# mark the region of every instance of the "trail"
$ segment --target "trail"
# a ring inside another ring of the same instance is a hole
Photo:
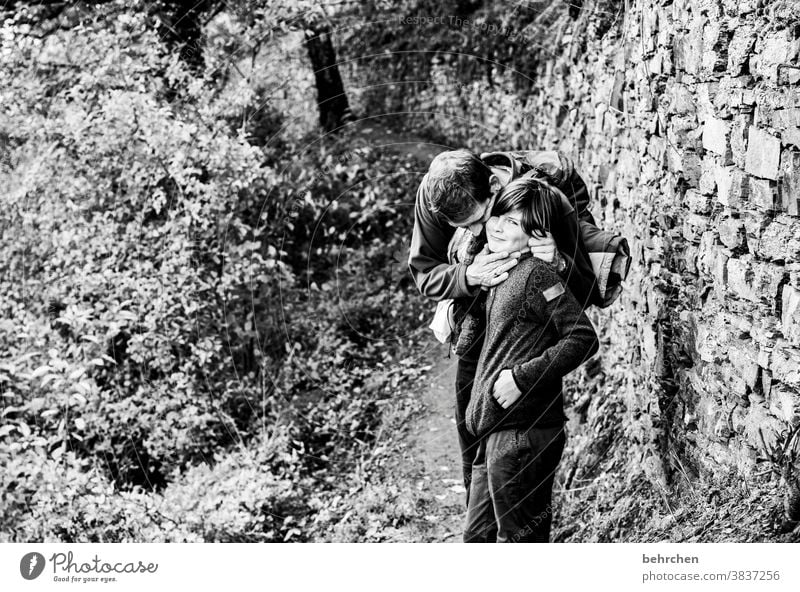
[[[397,481],[404,488],[413,490],[417,508],[416,517],[388,536],[388,540],[407,542],[460,542],[466,510],[459,449],[454,416],[456,359],[454,355],[448,358],[448,347],[437,343],[432,333],[428,333],[429,343],[421,363],[433,365],[419,385],[419,400],[424,410],[407,429],[407,446],[393,468],[397,473]],[[435,155],[452,147],[429,142],[408,132],[396,132],[381,125],[370,122],[356,123],[357,134],[375,148],[414,157],[420,164],[420,172],[424,172]]]
[[[431,367],[422,383],[419,395],[424,408],[422,415],[410,426],[408,432],[409,444],[403,457],[398,464],[402,473],[402,480],[415,489],[420,517],[403,526],[400,540],[425,542],[460,542],[465,515],[465,492],[463,484],[458,443],[454,416],[456,357],[447,358],[447,347],[437,344],[429,350]]]

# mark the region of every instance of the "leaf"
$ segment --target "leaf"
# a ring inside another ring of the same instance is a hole
[[[34,370],[30,377],[33,379],[38,378],[45,375],[47,372],[51,371],[51,367],[46,364],[41,366]]]
[[[50,382],[58,376],[54,374],[48,374],[48,375],[44,377],[40,384],[40,388],[45,386]]]
[[[54,459],[58,459],[62,456],[66,449],[66,445],[63,441],[62,444],[51,452],[51,457]]]
[[[81,393],[86,394],[91,394],[91,385],[87,381],[83,380],[74,385],[73,389],[74,388]]]
[[[55,408],[51,408],[46,410],[41,413],[41,416],[44,418],[50,417],[58,414],[59,413],[59,409]]]

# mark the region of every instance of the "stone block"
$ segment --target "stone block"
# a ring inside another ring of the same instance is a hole
[[[800,290],[789,285],[783,286],[781,314],[781,325],[783,334],[787,341],[793,345],[800,345]]]
[[[775,446],[779,440],[781,432],[784,428],[783,422],[762,405],[751,405],[748,409],[744,432],[747,443],[759,450],[763,450],[764,445],[769,446]]]
[[[796,148],[800,148],[800,128],[790,128],[792,129],[785,130],[781,132],[781,141],[783,145],[792,145],[796,147]]]
[[[728,278],[727,285],[733,295],[739,298],[755,303],[765,303],[771,305],[776,302],[779,286],[784,276],[783,268],[773,264],[754,261],[752,255],[744,255],[739,258],[730,258],[727,263],[727,274]]]
[[[741,169],[733,166],[718,166],[715,172],[715,176],[718,192],[718,200],[723,206],[734,209],[739,209],[743,205],[747,198],[749,190],[749,185],[747,181],[747,177]]]
[[[670,142],[674,144],[679,149],[688,149],[695,150],[699,149],[702,144],[698,140],[702,134],[702,127],[698,127],[697,118],[693,115],[672,116],[667,132],[667,136]]]
[[[696,152],[687,150],[681,156],[681,177],[685,179],[689,187],[698,187],[700,178],[703,170],[702,159],[700,155]]]
[[[783,65],[778,65],[778,84],[788,86],[796,86],[800,80],[800,68]]]
[[[728,344],[727,348],[728,358],[736,372],[746,386],[747,393],[755,389],[760,380],[760,370],[757,362],[758,352],[758,345],[751,340],[737,339],[732,339]]]
[[[741,216],[744,221],[745,228],[748,244],[754,245],[761,240],[763,232],[772,220],[770,216],[759,210],[750,208],[741,211]]]
[[[737,250],[744,246],[745,242],[745,229],[743,221],[738,218],[726,217],[721,220],[719,227],[719,233],[720,241],[727,247],[732,250]]]
[[[778,339],[770,357],[770,370],[772,371],[774,380],[784,384],[793,388],[800,388],[800,349],[794,347],[786,340],[782,339]]]
[[[712,164],[708,167],[706,158],[703,162],[702,172],[698,184],[699,189],[703,194],[713,196],[717,190],[716,179],[716,166]]]
[[[780,160],[780,140],[754,126],[749,127],[745,165],[745,171],[756,176],[773,180],[777,180]]]
[[[688,189],[685,194],[684,201],[689,210],[698,214],[702,214],[706,215],[710,213],[712,201],[710,196],[702,193],[694,189]]]
[[[791,218],[785,215],[780,215],[771,221],[763,231],[754,252],[758,256],[771,261],[791,263],[797,261],[800,256],[800,226]]]
[[[708,229],[709,222],[708,218],[697,214],[690,214],[684,219],[683,230],[683,237],[687,240],[695,244],[699,244],[703,233]]]
[[[751,71],[774,83],[778,82],[778,68],[782,65],[792,65],[798,56],[798,44],[794,41],[792,28],[788,27],[775,31],[766,33],[758,39],[755,48],[755,54],[751,60]]]
[[[703,127],[702,142],[705,149],[727,158],[723,159],[723,164],[730,164],[731,156],[729,146],[729,125],[726,121],[712,117],[708,117],[704,123]]]
[[[758,6],[758,0],[722,0],[722,4],[725,14],[732,16],[740,16],[755,12]]]
[[[704,28],[703,33],[703,44],[702,67],[704,74],[710,75],[716,72],[721,72],[726,70],[728,58],[728,37],[725,22],[719,19],[711,18]]]
[[[792,216],[800,216],[800,153],[789,149],[783,151],[781,166],[779,172],[778,186],[780,197],[782,211]]]
[[[688,74],[697,74],[701,71],[703,56],[703,24],[701,20],[692,25],[688,33],[675,36],[673,44],[673,61],[676,69],[686,72]]]
[[[770,412],[783,421],[795,425],[800,419],[800,393],[791,390],[783,387],[778,387],[773,390],[768,401]]]
[[[763,211],[768,212],[772,212],[776,210],[778,206],[778,201],[777,184],[771,180],[751,177],[749,180],[749,201]]]
[[[716,252],[716,259],[714,265],[714,288],[717,298],[721,300],[725,297],[726,291],[726,286],[728,281],[727,264],[730,256],[721,249]]]
[[[738,168],[745,169],[745,164],[748,145],[748,131],[752,121],[752,114],[738,114],[733,117],[730,130],[730,145],[733,162]]]
[[[728,48],[728,61],[727,66],[729,75],[736,76],[742,73],[744,67],[753,51],[756,38],[756,31],[753,26],[740,26],[734,28],[734,33]]]

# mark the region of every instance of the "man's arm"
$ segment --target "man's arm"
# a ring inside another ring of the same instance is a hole
[[[539,316],[543,323],[553,323],[559,335],[559,341],[548,348],[539,356],[516,366],[512,370],[513,379],[522,393],[528,393],[536,384],[554,382],[578,367],[599,350],[599,341],[593,326],[576,299],[560,278],[552,269],[542,267],[541,271],[532,273],[527,285],[528,299],[532,306],[532,311]]]
[[[440,221],[428,209],[422,184],[417,192],[415,207],[415,220],[408,263],[410,271],[419,290],[423,295],[436,300],[451,298],[470,297],[477,295],[480,289],[492,287],[507,279],[509,271],[517,262],[520,253],[489,253],[487,248],[475,256],[471,264],[460,263],[450,264],[448,253],[449,242],[455,231],[453,227]]]
[[[475,295],[480,286],[471,287],[467,285],[466,272],[467,267],[464,263],[448,264],[448,245],[455,231],[453,227],[442,223],[430,211],[427,205],[422,184],[417,191],[414,215],[415,219],[408,263],[410,271],[417,287],[424,296],[437,300]]]

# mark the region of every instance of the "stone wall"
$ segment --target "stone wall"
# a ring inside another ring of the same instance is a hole
[[[789,430],[800,422],[800,73],[800,2],[741,0],[631,0],[627,2],[585,2],[577,15],[564,9],[548,21],[546,29],[532,21],[514,40],[514,52],[527,47],[535,65],[529,72],[507,68],[498,56],[493,62],[478,50],[470,55],[445,53],[391,54],[348,62],[344,75],[363,84],[350,86],[354,110],[371,116],[402,111],[408,125],[422,123],[451,146],[466,145],[477,151],[492,148],[559,148],[571,155],[594,194],[594,212],[601,225],[627,236],[635,258],[623,297],[609,309],[592,313],[606,340],[601,354],[604,371],[623,383],[624,410],[618,412],[636,449],[630,451],[632,465],[643,467],[651,479],[667,485],[679,470],[712,481],[724,473],[752,477],[762,469],[756,463],[786,441]],[[440,19],[440,27],[454,29],[476,48],[499,40],[490,36],[487,21],[477,14],[469,25]],[[400,18],[392,26],[400,34],[415,35],[412,26]],[[423,49],[431,29],[418,34],[418,46]]]

